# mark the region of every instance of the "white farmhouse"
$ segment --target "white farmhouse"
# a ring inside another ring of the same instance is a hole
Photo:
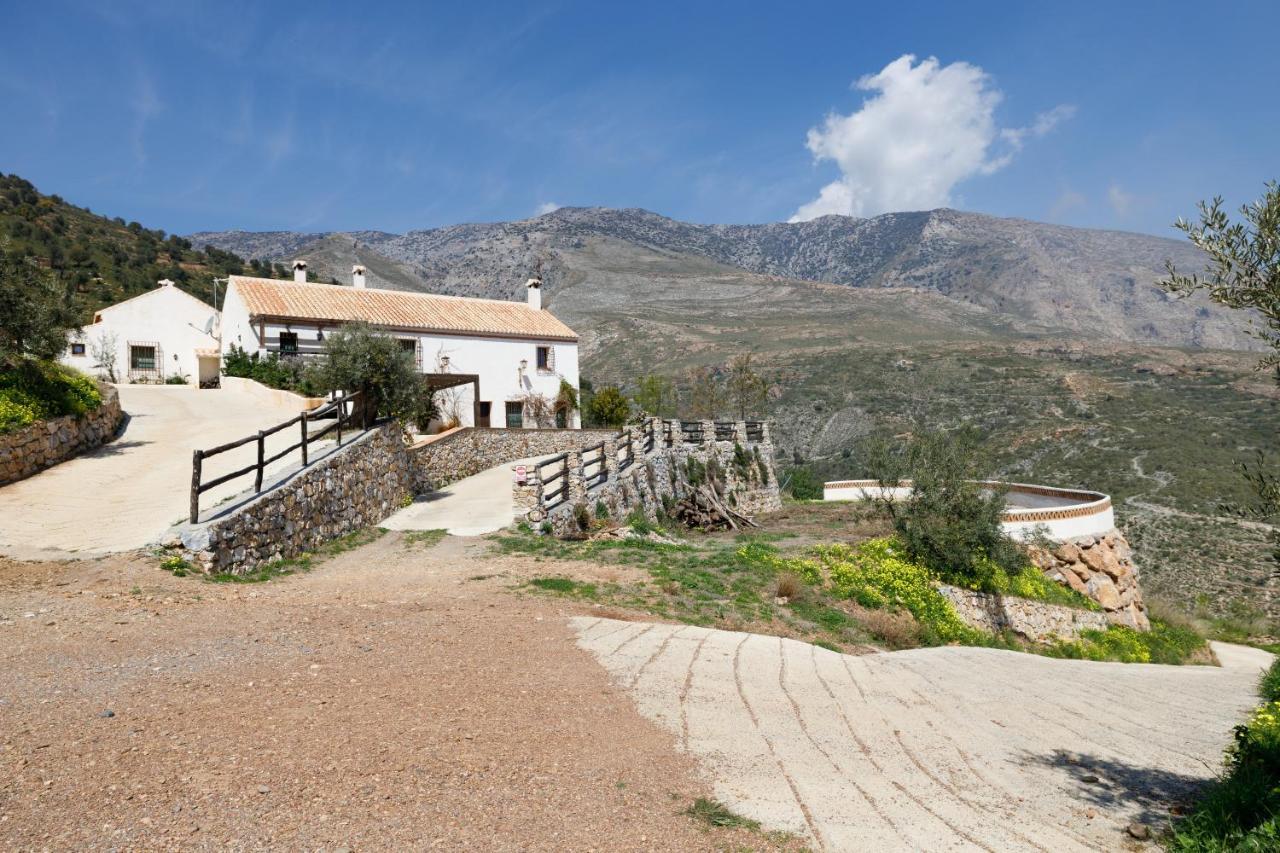
[[[446,425],[523,428],[581,426],[578,413],[553,406],[564,381],[577,393],[579,382],[577,334],[541,306],[541,280],[529,280],[527,303],[368,288],[363,267],[354,266],[352,287],[307,282],[305,262],[296,261],[293,281],[231,275],[223,307],[223,354],[236,346],[251,354],[277,353],[282,357],[307,357],[323,353],[325,336],[347,322],[364,322],[399,339],[412,352],[419,370],[428,376]]]
[[[59,361],[93,375],[107,373],[95,355],[104,345],[115,354],[115,379],[119,382],[162,382],[174,376],[182,376],[190,385],[218,378],[220,366],[219,339],[219,312],[203,301],[184,292],[168,280],[162,280],[156,289],[99,310],[91,323],[71,335],[68,349]]]

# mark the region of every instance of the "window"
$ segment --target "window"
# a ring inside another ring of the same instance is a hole
[[[538,346],[536,349],[536,365],[538,370],[544,372],[550,372],[553,368],[552,348],[549,346]]]
[[[401,349],[407,352],[413,357],[415,368],[420,369],[420,363],[418,357],[417,339],[412,338],[406,339],[402,338],[398,339]]]
[[[86,353],[86,345],[83,343],[71,343],[71,355],[76,356],[84,356]]]
[[[136,345],[130,345],[130,368],[133,370],[157,370],[156,347],[152,346]]]
[[[280,353],[296,354],[298,351],[298,337],[297,333],[291,332],[280,332]]]
[[[508,402],[505,404],[506,416],[506,424],[508,428],[523,428],[523,404],[520,402]]]
[[[478,421],[476,426],[483,427],[489,427],[491,424],[491,409],[492,403],[489,401],[479,401],[478,406]]]
[[[568,427],[568,411],[564,408],[558,408],[555,413],[555,422],[557,428],[564,429]]]

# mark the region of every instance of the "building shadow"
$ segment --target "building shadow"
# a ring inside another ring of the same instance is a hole
[[[1113,812],[1121,812],[1155,829],[1162,828],[1176,815],[1186,813],[1218,771],[1206,763],[1204,775],[1192,775],[1173,772],[1156,767],[1138,766],[1086,753],[1077,753],[1065,750],[1056,750],[1046,755],[1025,754],[1018,760],[1022,766],[1047,768],[1061,773],[1071,784],[1065,789],[1084,803]]]

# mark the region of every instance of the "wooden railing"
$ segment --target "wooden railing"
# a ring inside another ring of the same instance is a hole
[[[562,453],[536,464],[536,468],[538,480],[541,485],[540,502],[543,508],[549,510],[565,502],[568,498],[569,471],[568,458],[569,453]],[[553,484],[554,488],[547,488]]]
[[[734,438],[735,424],[731,422],[714,422],[715,441],[732,441]]]
[[[349,427],[358,417],[363,417],[363,407],[358,405],[360,392],[353,392],[333,399],[330,403],[309,412],[304,411],[298,416],[252,435],[206,450],[196,449],[193,453],[189,519],[192,524],[199,522],[199,497],[203,492],[250,473],[254,473],[254,491],[261,492],[265,467],[297,450],[301,450],[302,466],[309,463],[309,445],[335,432],[337,443],[341,445],[344,424]],[[254,442],[257,450],[255,462],[206,482],[202,481],[204,460]],[[268,457],[265,453],[266,438],[295,425],[300,425],[300,440]],[[314,434],[309,433],[309,422],[331,418],[334,422]]]
[[[759,442],[764,440],[764,421],[748,421],[745,423],[746,429],[746,437],[749,442]]]
[[[584,484],[588,488],[603,482],[607,479],[607,470],[604,457],[604,441],[583,449],[581,453],[583,478]]]
[[[691,443],[700,444],[703,440],[703,423],[700,421],[680,421],[681,440],[686,443]]]
[[[651,419],[647,419],[644,424],[643,430],[644,452],[646,455],[652,452],[656,444],[656,436],[655,421]]]
[[[624,470],[634,463],[633,431],[629,428],[620,432],[616,438],[615,461],[619,471]]]

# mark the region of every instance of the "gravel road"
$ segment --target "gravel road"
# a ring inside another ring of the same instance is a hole
[[[169,576],[140,554],[68,563],[0,563],[0,849],[267,849],[698,850],[764,844],[759,834],[707,829],[680,813],[709,788],[669,733],[645,719],[576,641],[558,600],[512,596],[507,587],[543,563],[477,555],[484,542],[451,538],[426,550],[393,533],[299,575],[255,585],[223,585]]]

